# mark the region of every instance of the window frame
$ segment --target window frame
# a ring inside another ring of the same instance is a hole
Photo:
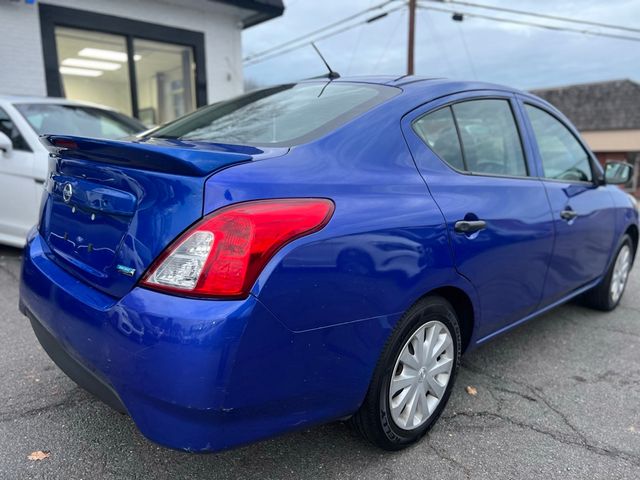
[[[595,166],[596,161],[593,152],[588,148],[573,128],[557,114],[543,105],[528,98],[520,98],[521,109],[524,119],[527,123],[529,132],[529,141],[534,149],[540,171],[538,177],[541,181],[548,181],[558,183],[566,183],[582,185],[598,185],[602,183],[604,173]],[[540,151],[537,137],[530,119],[526,110],[526,106],[530,106],[538,109],[549,115],[561,124],[571,135],[586,154],[590,169],[592,178],[590,181],[548,178],[544,176],[544,165]]]
[[[14,150],[22,152],[33,152],[33,150],[22,131],[20,129],[13,117],[10,114],[1,104],[0,107],[0,114],[6,115],[9,119],[13,125],[13,128],[17,131],[19,136],[22,140],[23,143],[26,148],[16,148],[13,138],[9,137],[12,142]]]
[[[452,100],[437,106],[421,114],[410,122],[412,130],[420,140],[442,163],[455,172],[463,175],[513,179],[531,179],[536,177],[532,175],[529,163],[529,157],[523,135],[523,125],[514,104],[515,99],[513,95],[506,95],[504,96],[493,94],[478,96],[471,96],[459,99]],[[456,104],[481,100],[501,100],[507,103],[511,112],[518,137],[519,142],[525,167],[526,175],[514,175],[476,172],[468,170],[460,170],[452,166],[438,155],[427,143],[420,135],[415,128],[415,123],[428,115],[444,108],[449,108],[453,119],[465,169],[467,168],[467,164],[466,157],[458,123],[453,107]]]
[[[195,67],[195,109],[207,105],[207,84],[204,33],[135,20],[127,18],[103,14],[46,4],[38,3],[47,92],[47,96],[64,97],[61,77],[59,70],[55,28],[64,27],[116,35],[124,37],[128,56],[127,64],[132,112],[132,116],[139,119],[140,110],[138,100],[136,69],[133,57],[135,39],[147,40],[184,46],[192,48]]]

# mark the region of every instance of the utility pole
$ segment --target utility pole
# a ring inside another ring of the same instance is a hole
[[[407,75],[414,75],[414,61],[415,39],[415,28],[416,6],[416,0],[409,0],[408,5],[409,9],[408,42],[407,71]]]

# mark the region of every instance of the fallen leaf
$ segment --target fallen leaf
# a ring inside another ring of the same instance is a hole
[[[27,458],[32,461],[40,461],[46,459],[50,457],[50,452],[48,451],[44,451],[38,450],[40,451],[35,451],[30,454]]]
[[[467,386],[466,388],[466,392],[470,395],[472,396],[476,396],[477,394],[477,390],[475,387],[471,386]]]

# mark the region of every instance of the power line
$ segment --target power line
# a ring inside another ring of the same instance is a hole
[[[604,28],[622,30],[636,33],[640,33],[640,29],[619,25],[609,24],[587,20],[547,14],[536,12],[483,4],[458,0],[445,0],[447,3],[460,5],[482,9],[492,10],[502,12],[535,17],[571,23],[600,27]],[[422,1],[427,1],[437,3],[442,3],[444,0],[419,0]]]
[[[446,50],[446,45],[442,41],[441,36],[438,30],[437,22],[432,22],[431,15],[425,15],[424,18],[426,19],[427,27],[426,31],[430,32],[435,41],[437,45],[437,50],[444,61],[447,65],[447,68],[450,76],[454,77],[458,74],[454,69],[450,56]]]
[[[588,30],[584,30],[568,27],[545,24],[521,20],[504,18],[475,13],[471,13],[437,7],[420,5],[418,8],[428,10],[454,14],[461,14],[467,17],[473,18],[477,18],[505,23],[536,27],[550,30],[577,33],[588,35],[640,42],[640,37],[635,37],[610,33],[599,32]]]
[[[316,42],[372,22],[404,8],[408,2],[403,1],[401,5],[391,9],[383,9],[388,5],[400,0],[387,0],[318,29],[244,58],[244,66],[253,65],[307,46],[312,42]],[[640,37],[575,28],[570,27],[510,18],[492,16],[478,13],[474,13],[421,4],[416,7],[421,9],[460,15],[487,20],[539,28],[555,31],[561,31],[631,41],[640,42]],[[497,7],[458,0],[448,0],[446,2],[474,8],[481,8],[536,17],[614,29],[640,32],[640,29],[562,17],[501,7]],[[350,24],[342,28],[335,29],[335,27],[354,20],[373,10],[383,10],[379,15]],[[442,0],[419,0],[423,1],[442,3]],[[323,35],[317,36],[326,31],[330,32]]]
[[[459,22],[458,23],[458,32],[462,41],[463,46],[466,53],[467,60],[471,67],[472,72],[475,80],[479,79],[478,78],[474,62],[469,50],[465,37],[464,32]]]
[[[298,43],[323,32],[334,28],[357,18],[369,12],[382,9],[386,6],[399,0],[387,0],[379,4],[370,7],[343,18],[328,25],[324,26],[300,36],[286,41],[282,43],[256,53],[248,55],[242,60],[245,62],[250,62],[259,57],[264,56],[293,44]]]
[[[395,38],[398,28],[403,20],[404,14],[404,9],[399,16],[398,14],[398,20],[392,30],[391,34],[390,34],[384,49],[380,56],[378,58],[373,68],[372,72],[377,72],[378,67],[381,62],[386,58],[388,50],[391,44]]]
[[[250,59],[245,60],[244,66],[250,66],[264,61],[290,52],[310,45],[311,41],[316,42],[339,34],[365,24],[371,23],[371,19],[366,19],[359,22],[352,24],[318,37],[311,38],[311,34],[301,38],[310,40],[304,43],[300,43],[285,49],[275,51],[272,53],[266,54],[260,57],[254,56]],[[399,10],[404,9],[405,5],[403,4],[392,9],[386,10],[386,16]]]

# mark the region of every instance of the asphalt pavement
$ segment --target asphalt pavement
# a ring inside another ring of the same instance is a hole
[[[17,310],[20,251],[0,247],[0,479],[155,479],[399,479],[640,479],[640,267],[636,266],[620,307],[613,313],[594,312],[574,304],[566,305],[530,322],[466,355],[451,400],[438,423],[421,443],[400,453],[386,453],[366,444],[345,423],[332,423],[219,454],[190,454],[164,449],[143,438],[128,417],[114,412],[75,385],[52,362],[38,344],[28,322]],[[27,459],[33,451],[49,451],[51,456],[40,461]],[[467,385],[477,388],[476,396],[466,393]]]

